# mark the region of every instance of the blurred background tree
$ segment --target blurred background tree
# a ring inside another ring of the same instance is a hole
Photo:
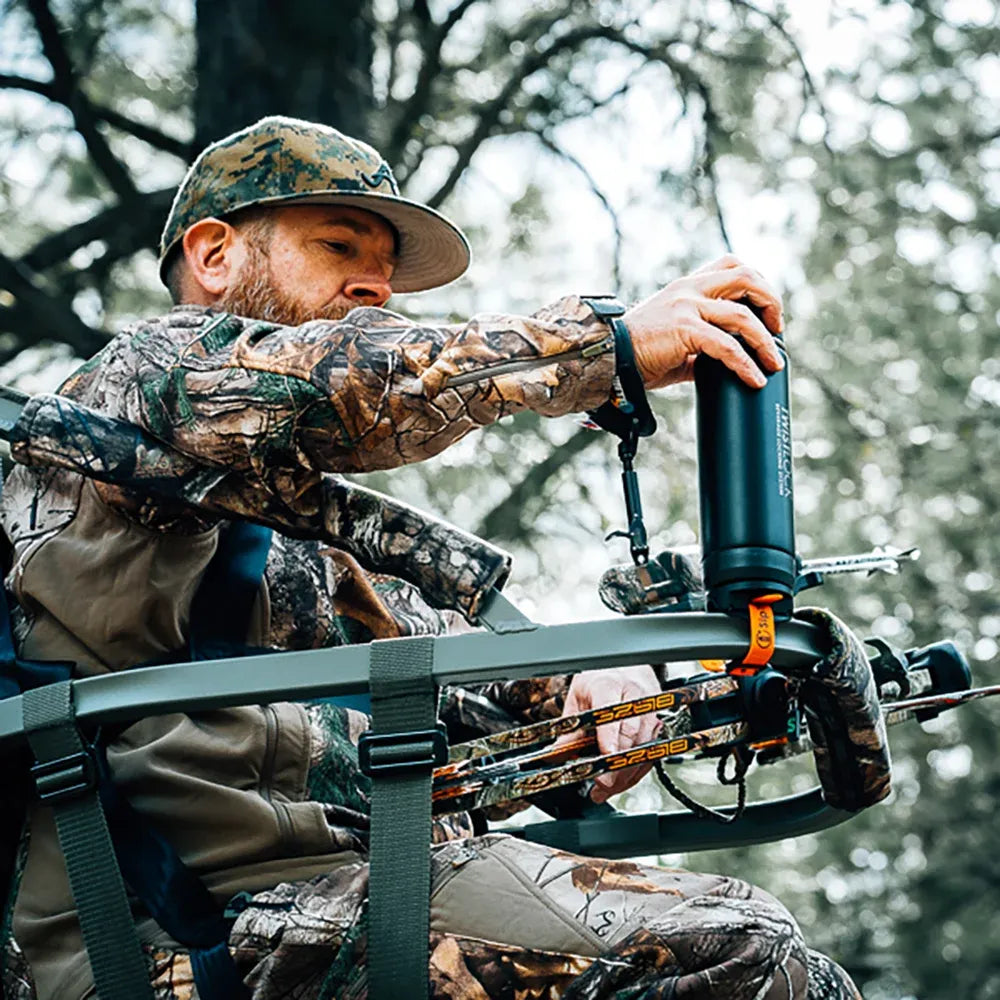
[[[812,0],[807,4],[741,0],[582,2],[547,0],[340,0],[336,3],[210,0],[0,0],[0,377],[29,389],[50,388],[129,319],[165,309],[152,248],[184,167],[205,143],[271,112],[309,117],[367,137],[386,154],[407,194],[448,210],[469,231],[477,260],[466,279],[431,295],[399,297],[394,308],[421,318],[531,309],[568,291],[616,289],[626,298],[641,297],[684,270],[731,248],[758,266],[785,294],[794,381],[798,529],[803,555],[855,551],[893,541],[922,548],[923,560],[899,579],[837,579],[814,596],[859,630],[907,647],[954,635],[982,684],[997,680],[1000,462],[1000,248],[1000,14],[992,0]],[[828,833],[773,845],[666,860],[738,873],[773,890],[794,910],[811,942],[842,960],[870,998],[1000,997],[1000,862],[993,847],[1000,769],[995,751],[998,705],[979,704],[894,737],[895,791],[890,802]],[[542,621],[598,616],[595,580],[624,550],[600,540],[622,522],[612,445],[571,420],[543,421],[525,414],[471,438],[428,464],[365,478],[511,547],[517,558],[512,594]],[[648,522],[658,546],[691,545],[698,538],[690,391],[679,388],[656,398],[662,431],[640,453]],[[759,794],[783,793],[810,780],[806,772],[775,768],[754,779]],[[661,793],[651,784],[632,793],[632,807],[657,807]],[[690,786],[711,799],[706,776],[693,768]]]

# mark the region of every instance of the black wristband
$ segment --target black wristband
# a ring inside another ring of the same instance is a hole
[[[582,300],[594,311],[595,315],[609,326],[614,338],[616,366],[615,381],[615,395],[606,403],[588,414],[597,425],[621,438],[650,436],[656,429],[656,420],[649,406],[642,377],[636,364],[630,333],[621,318],[625,311],[623,304],[612,296],[583,296]]]

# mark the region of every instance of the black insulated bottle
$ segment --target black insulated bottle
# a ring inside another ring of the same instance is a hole
[[[785,599],[774,608],[780,618],[789,615],[798,572],[794,536],[791,427],[790,423],[788,359],[781,339],[774,338],[786,365],[777,373],[764,372],[768,382],[762,390],[749,387],[719,361],[702,354],[696,361],[695,370],[701,532],[704,576],[709,610],[744,614],[750,601],[765,594],[781,594]],[[752,348],[743,345],[752,358],[756,356]]]

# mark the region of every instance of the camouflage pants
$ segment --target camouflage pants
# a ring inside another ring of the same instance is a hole
[[[431,916],[431,996],[440,1000],[530,999],[535,1000],[648,1000],[722,998],[729,1000],[839,1000],[860,997],[844,972],[830,960],[806,949],[794,920],[771,896],[743,882],[718,876],[583,858],[496,834],[433,848]],[[369,866],[359,861],[307,882],[284,884],[253,897],[233,928],[230,947],[257,1000],[280,998],[362,1000],[367,996],[365,905]],[[191,995],[171,976],[169,961],[160,968],[158,999]]]

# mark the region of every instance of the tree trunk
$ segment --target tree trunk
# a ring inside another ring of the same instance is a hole
[[[200,151],[204,146],[269,114],[281,114],[329,124],[348,134],[363,138],[367,135],[374,102],[371,75],[373,53],[371,0],[342,0],[320,4],[306,0],[196,0],[196,43],[195,150]]]

